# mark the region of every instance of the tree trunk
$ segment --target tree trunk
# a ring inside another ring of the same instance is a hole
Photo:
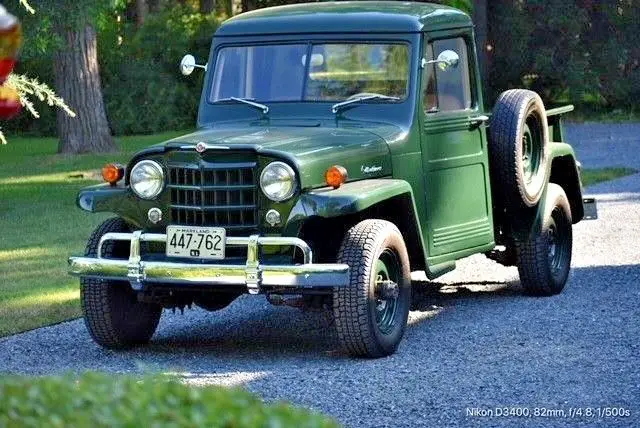
[[[242,8],[242,12],[246,12],[254,10],[257,8],[256,1],[254,0],[241,0]]]
[[[200,0],[200,12],[204,14],[208,14],[214,11],[216,6],[216,4],[215,0]]]
[[[59,139],[58,153],[91,153],[116,151],[117,148],[111,135],[107,120],[102,94],[97,53],[96,32],[90,24],[79,30],[58,29],[58,34],[63,42],[63,46],[54,55],[54,68],[56,91],[68,104],[75,112],[77,116],[73,119],[58,109],[57,116],[57,124]]]
[[[487,9],[487,0],[473,0],[473,19],[475,26],[475,31],[477,47],[477,51],[481,74],[481,78],[483,82],[487,82],[489,61],[488,56],[488,51],[487,47],[488,41],[488,32]],[[485,86],[483,83],[483,89]]]
[[[147,0],[137,0],[135,1],[136,9],[136,26],[139,28],[144,22],[148,14],[149,10],[149,6],[147,2]]]

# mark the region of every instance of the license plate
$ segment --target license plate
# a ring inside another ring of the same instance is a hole
[[[226,232],[225,228],[207,227],[168,226],[166,233],[167,237],[166,248],[166,255],[170,257],[196,258],[203,259],[223,259],[225,255]]]

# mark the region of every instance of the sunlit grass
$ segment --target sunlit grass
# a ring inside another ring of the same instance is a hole
[[[150,145],[181,135],[186,132],[172,132],[157,135],[126,137],[118,140],[121,152],[113,154],[66,156],[56,154],[57,140],[50,138],[28,138],[11,137],[8,145],[0,147],[0,336],[6,335],[73,318],[80,316],[78,280],[67,275],[67,260],[70,255],[83,253],[88,236],[99,223],[110,216],[109,214],[90,214],[82,211],[74,205],[78,190],[86,185],[95,184],[99,177],[99,170],[107,162],[126,162],[134,152]]]
[[[588,186],[596,184],[601,182],[608,181],[636,173],[639,171],[629,168],[605,168],[601,169],[586,169],[582,171],[582,181],[584,186]]]
[[[94,170],[74,171],[46,174],[29,175],[5,178],[0,180],[0,185],[21,184],[63,183],[72,180],[86,179],[99,180],[100,174],[99,169]]]
[[[30,295],[14,299],[10,303],[6,305],[7,308],[13,310],[19,310],[34,306],[34,303],[41,305],[54,305],[63,304],[72,301],[77,300],[79,296],[79,290],[75,288],[58,290],[52,292],[46,292],[35,295]]]

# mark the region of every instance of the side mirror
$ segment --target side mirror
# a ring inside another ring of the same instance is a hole
[[[203,65],[197,64],[193,55],[187,54],[181,60],[179,68],[181,73],[186,76],[191,75],[195,68],[201,68],[207,71],[207,64]]]
[[[446,71],[450,69],[455,69],[459,65],[460,59],[459,55],[455,51],[451,50],[445,50],[439,54],[436,60],[425,61],[423,58],[423,66],[427,64],[437,64],[442,71]]]

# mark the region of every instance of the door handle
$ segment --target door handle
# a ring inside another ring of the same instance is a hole
[[[471,125],[474,126],[479,126],[486,122],[490,120],[489,116],[483,115],[478,115],[480,116],[471,117],[469,120]]]

